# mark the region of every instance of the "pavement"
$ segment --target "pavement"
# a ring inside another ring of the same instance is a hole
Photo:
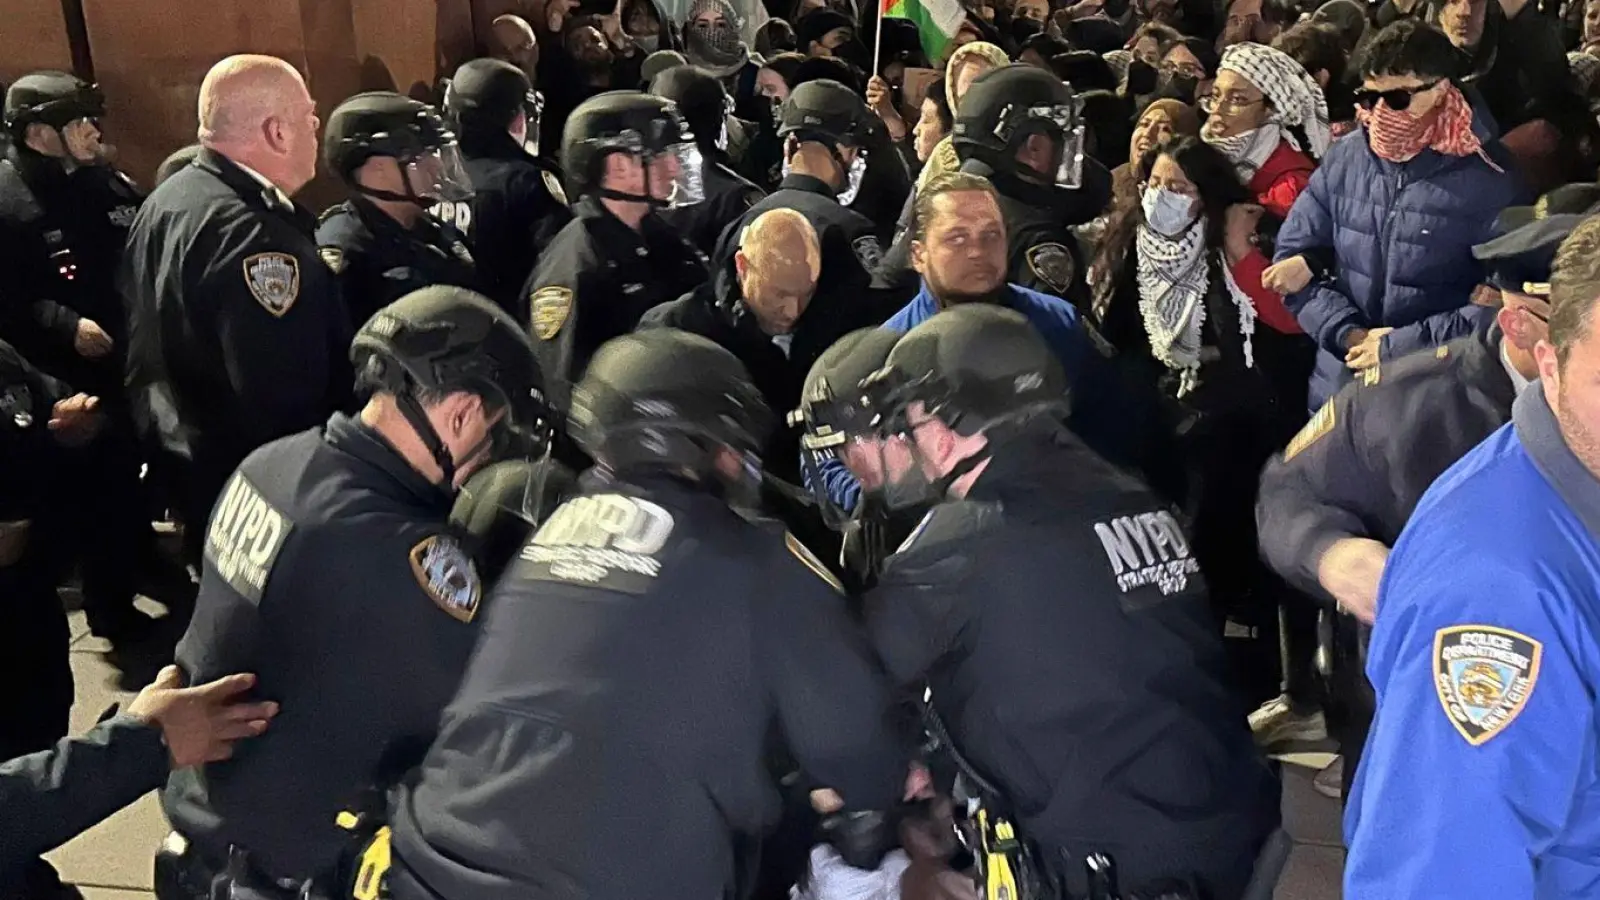
[[[77,885],[88,900],[141,900],[152,897],[152,856],[167,832],[167,824],[152,793],[47,856],[66,882]],[[1325,747],[1315,747],[1284,757],[1284,822],[1296,843],[1275,895],[1275,900],[1340,900],[1344,852],[1341,839],[1339,803],[1315,793],[1311,785],[1312,776],[1331,758]],[[72,612],[72,663],[77,693],[71,716],[74,735],[88,730],[112,704],[130,699],[138,688],[153,678],[155,666],[122,661],[131,670],[125,674],[108,657],[109,643],[90,635],[81,612]],[[153,614],[165,613],[163,608],[142,598],[139,604]]]

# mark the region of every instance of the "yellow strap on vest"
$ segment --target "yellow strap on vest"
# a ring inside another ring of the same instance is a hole
[[[391,830],[389,826],[384,826],[375,833],[371,842],[362,854],[360,867],[353,888],[353,900],[381,900],[385,893],[383,889],[385,877],[391,866]]]

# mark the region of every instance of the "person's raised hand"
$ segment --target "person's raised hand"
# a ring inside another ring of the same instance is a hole
[[[246,702],[241,696],[255,685],[256,678],[250,674],[229,675],[203,685],[182,688],[182,674],[176,666],[166,666],[151,685],[146,686],[124,710],[127,715],[160,729],[174,766],[180,768],[229,759],[237,741],[262,734],[278,711],[278,704],[271,702]]]

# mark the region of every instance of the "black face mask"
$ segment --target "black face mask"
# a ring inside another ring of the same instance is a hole
[[[1187,104],[1193,104],[1195,94],[1200,80],[1192,75],[1176,71],[1162,73],[1159,91],[1164,96],[1178,99]]]
[[[1136,58],[1129,63],[1126,80],[1128,95],[1133,96],[1139,96],[1155,92],[1159,85],[1160,77],[1158,70],[1142,60]]]

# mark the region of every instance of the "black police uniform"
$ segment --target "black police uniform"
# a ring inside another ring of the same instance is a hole
[[[899,796],[904,759],[886,727],[887,695],[845,611],[844,599],[822,565],[792,538],[739,516],[713,489],[667,457],[648,462],[656,447],[681,447],[701,439],[720,443],[736,418],[757,415],[759,400],[725,351],[680,332],[657,330],[619,339],[601,351],[577,391],[586,413],[575,422],[614,421],[623,406],[632,420],[612,438],[611,449],[635,454],[633,463],[620,463],[590,440],[588,451],[618,467],[615,480],[591,480],[540,528],[497,588],[479,649],[418,777],[401,793],[394,816],[395,898],[694,898],[743,896],[752,874],[746,851],[776,819],[780,800],[764,764],[769,728],[775,723],[812,780],[837,790],[851,811],[886,810]],[[614,375],[635,362],[638,381],[657,381],[652,390],[624,389],[597,401],[596,369]],[[751,428],[739,437],[742,452],[761,439]],[[656,436],[656,443],[635,440],[636,427]]]
[[[530,343],[517,324],[486,299],[456,289],[429,287],[385,308],[360,331],[352,347],[362,388],[387,395],[444,472],[440,482],[422,474],[372,426],[339,412],[322,427],[273,442],[252,454],[232,476],[208,526],[200,595],[190,628],[178,647],[177,660],[194,681],[245,670],[258,676],[257,693],[293,711],[229,761],[175,773],[163,798],[168,817],[191,844],[182,868],[201,877],[227,869],[236,883],[272,894],[310,878],[327,879],[348,843],[336,820],[342,810],[370,810],[373,799],[421,759],[474,645],[483,586],[477,569],[450,526],[455,467],[468,461],[452,456],[425,415],[420,395],[466,390],[483,396],[486,407],[509,409],[500,427],[515,429],[545,417]],[[246,851],[244,864],[230,858],[230,847]]]
[[[605,341],[633,330],[645,312],[696,288],[708,278],[705,257],[656,214],[647,214],[637,232],[608,211],[595,196],[580,200],[574,207],[575,217],[546,249],[523,291],[524,307],[531,310],[532,330],[544,372],[550,373],[552,396],[565,399],[564,386],[581,376],[591,356]]]
[[[1456,461],[1509,420],[1517,389],[1502,353],[1503,336],[1497,327],[1368,370],[1329,400],[1262,472],[1256,511],[1261,557],[1287,581],[1313,597],[1329,600],[1316,574],[1320,559],[1336,540],[1363,536],[1392,547],[1427,488]],[[1498,224],[1517,226],[1473,251],[1491,270],[1491,283],[1522,293],[1547,295],[1551,266],[1560,242],[1585,216],[1561,209],[1587,209],[1591,198],[1565,189],[1551,193],[1558,214],[1536,217],[1531,207],[1507,209]],[[1349,616],[1339,616],[1334,632],[1332,692],[1339,705],[1330,721],[1344,756],[1343,780],[1346,796],[1353,784],[1376,702],[1364,673],[1364,649],[1369,629]],[[1562,194],[1576,202],[1562,206]]]
[[[472,200],[453,204],[453,224],[468,236],[484,291],[511,315],[526,324],[529,312],[523,286],[557,235],[573,218],[557,167],[528,153],[505,133],[474,141],[469,132],[462,135],[462,148],[474,192]]]
[[[1085,154],[1077,187],[1069,188],[1020,176],[1015,158],[1021,135],[1039,127],[1028,120],[1028,108],[1055,106],[1076,117],[1078,100],[1070,87],[1038,69],[1018,64],[990,71],[975,80],[964,99],[952,138],[964,171],[988,178],[998,191],[1008,234],[1008,281],[1067,299],[1083,310],[1089,309],[1086,267],[1071,227],[1091,221],[1102,213],[1111,199],[1112,179],[1106,168]],[[1012,128],[1010,139],[998,138],[996,129]],[[1062,131],[1054,129],[1058,141]]]
[[[703,157],[704,200],[693,205],[663,211],[661,217],[683,234],[703,253],[712,256],[724,229],[764,196],[765,192],[729,167],[729,156],[722,146],[728,127],[725,121],[733,104],[720,79],[694,66],[678,66],[660,73],[651,84],[651,92],[676,103],[693,132]]]
[[[465,236],[451,225],[424,214],[408,229],[366,199],[355,197],[328,209],[320,216],[316,237],[322,258],[334,275],[355,327],[359,327],[378,310],[413,291],[431,285],[445,285],[473,289],[480,281]]]
[[[542,104],[527,75],[509,62],[490,59],[471,60],[457,69],[446,90],[443,108],[454,124],[474,193],[470,200],[441,204],[434,213],[467,235],[476,260],[483,291],[511,315],[526,324],[528,313],[523,287],[548,244],[572,218],[560,168],[517,143],[508,130],[520,110],[526,118],[528,136],[538,136]]]
[[[926,681],[946,733],[972,768],[1002,793],[999,801],[1073,897],[1086,894],[1084,859],[1105,852],[1118,865],[1123,889],[1140,897],[1167,879],[1189,879],[1205,897],[1238,897],[1252,874],[1255,855],[1279,822],[1279,786],[1256,751],[1228,677],[1222,648],[1190,542],[1172,513],[1142,484],[1103,461],[1047,414],[1006,422],[1001,410],[1046,399],[1064,383],[1047,349],[1017,313],[974,304],[936,316],[903,337],[887,363],[888,391],[907,383],[898,408],[916,399],[978,425],[989,415],[987,463],[963,498],[938,504],[891,558],[866,601],[868,629],[893,678],[906,686]],[[985,318],[1032,340],[993,341],[994,327]],[[1014,366],[995,369],[997,355]]]
[[[384,786],[420,757],[474,647],[482,586],[477,571],[446,526],[453,497],[419,473],[379,435],[356,419],[336,413],[326,426],[282,439],[252,454],[229,481],[208,528],[200,594],[190,628],[177,649],[177,660],[194,683],[245,670],[258,675],[257,694],[287,710],[262,737],[242,747],[232,760],[175,773],[162,799],[167,817],[190,840],[195,867],[221,873],[231,844],[249,850],[253,873],[269,885],[321,875],[333,867],[346,843],[335,819],[370,787]]]
[[[134,222],[118,284],[129,306],[128,389],[134,417],[148,446],[160,452],[151,462],[178,493],[178,505],[195,541],[227,476],[250,451],[273,439],[315,426],[349,402],[352,379],[347,354],[352,332],[349,313],[313,240],[314,218],[216,151],[202,150],[191,165],[177,173],[150,195]]]

